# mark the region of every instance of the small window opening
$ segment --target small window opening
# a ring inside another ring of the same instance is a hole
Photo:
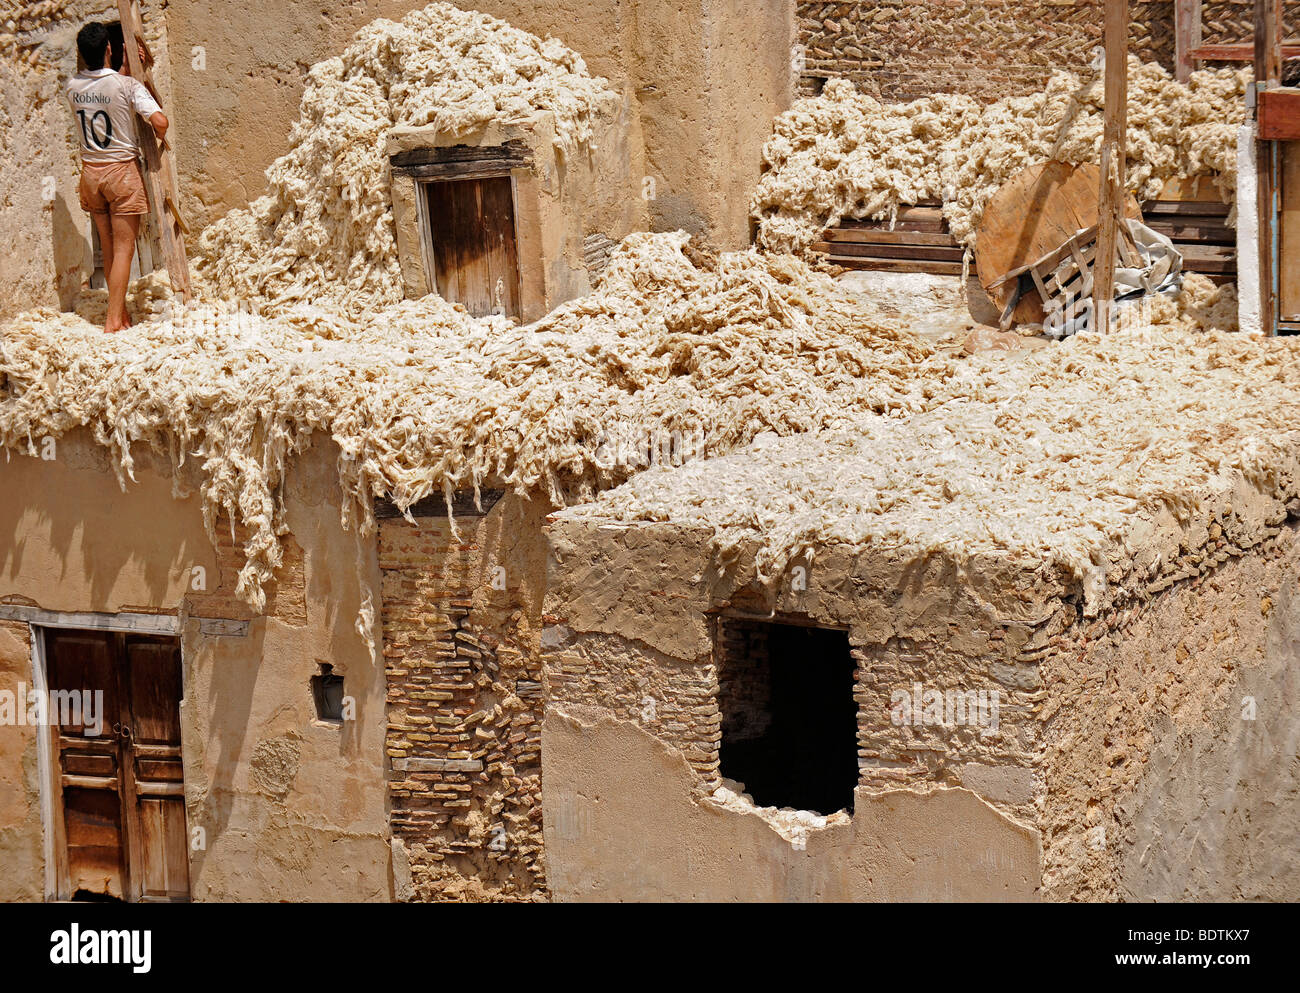
[[[318,718],[323,721],[342,722],[343,716],[344,680],[342,676],[333,673],[333,665],[326,663],[320,663],[320,672],[311,678],[311,687]]]
[[[717,626],[721,718],[720,772],[723,777],[740,783],[757,806],[791,808],[826,814],[853,809],[854,791],[859,777],[857,757],[857,706],[854,697],[854,668],[847,632],[787,623],[771,623],[724,616]]]

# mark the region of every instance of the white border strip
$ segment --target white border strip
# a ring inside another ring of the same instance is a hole
[[[47,728],[39,727],[37,737],[39,791],[40,811],[43,837],[42,841],[45,898],[47,902],[56,900],[57,890],[53,826],[53,799],[51,795],[52,756],[50,735]],[[47,689],[43,634],[38,627],[29,624],[33,690],[43,697]]]

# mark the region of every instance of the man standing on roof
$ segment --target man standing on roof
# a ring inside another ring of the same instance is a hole
[[[86,23],[76,38],[85,69],[68,82],[67,93],[77,124],[82,163],[79,191],[81,207],[90,213],[99,234],[109,294],[105,331],[115,332],[131,326],[126,307],[126,292],[141,217],[150,211],[139,163],[140,151],[136,128],[136,114],[146,119],[160,140],[170,124],[144,84],[106,66],[110,31],[105,23]]]

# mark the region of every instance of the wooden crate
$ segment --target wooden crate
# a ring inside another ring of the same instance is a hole
[[[961,275],[963,249],[950,234],[939,203],[929,202],[900,208],[897,221],[892,230],[888,221],[845,219],[824,231],[822,240],[814,244],[813,250],[827,256],[828,261],[848,269]]]
[[[893,231],[888,222],[845,219],[826,230],[812,249],[826,257],[827,261],[847,269],[961,275],[963,250],[951,236],[939,202],[926,202],[901,208]],[[1142,204],[1143,223],[1172,240],[1184,257],[1183,271],[1202,273],[1218,283],[1236,281],[1236,231],[1225,223],[1229,211],[1208,177],[1170,180],[1158,199]]]

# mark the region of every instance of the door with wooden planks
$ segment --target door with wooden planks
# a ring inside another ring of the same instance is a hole
[[[430,251],[434,266],[437,292],[446,300],[462,304],[476,317],[498,314],[518,319],[520,315],[513,181],[509,175],[427,182],[423,184]]]
[[[1293,334],[1300,332],[1300,141],[1280,142],[1281,171],[1279,198],[1280,207],[1279,228],[1279,300],[1278,319],[1280,333]]]
[[[180,653],[177,639],[124,633],[46,629],[43,634],[46,679],[52,702],[81,699],[81,705],[50,714],[50,731],[55,757],[53,792],[55,895],[57,899],[119,899],[131,901],[184,901],[190,899],[179,708],[182,692]],[[86,736],[92,721],[86,700],[98,700],[99,735]]]

